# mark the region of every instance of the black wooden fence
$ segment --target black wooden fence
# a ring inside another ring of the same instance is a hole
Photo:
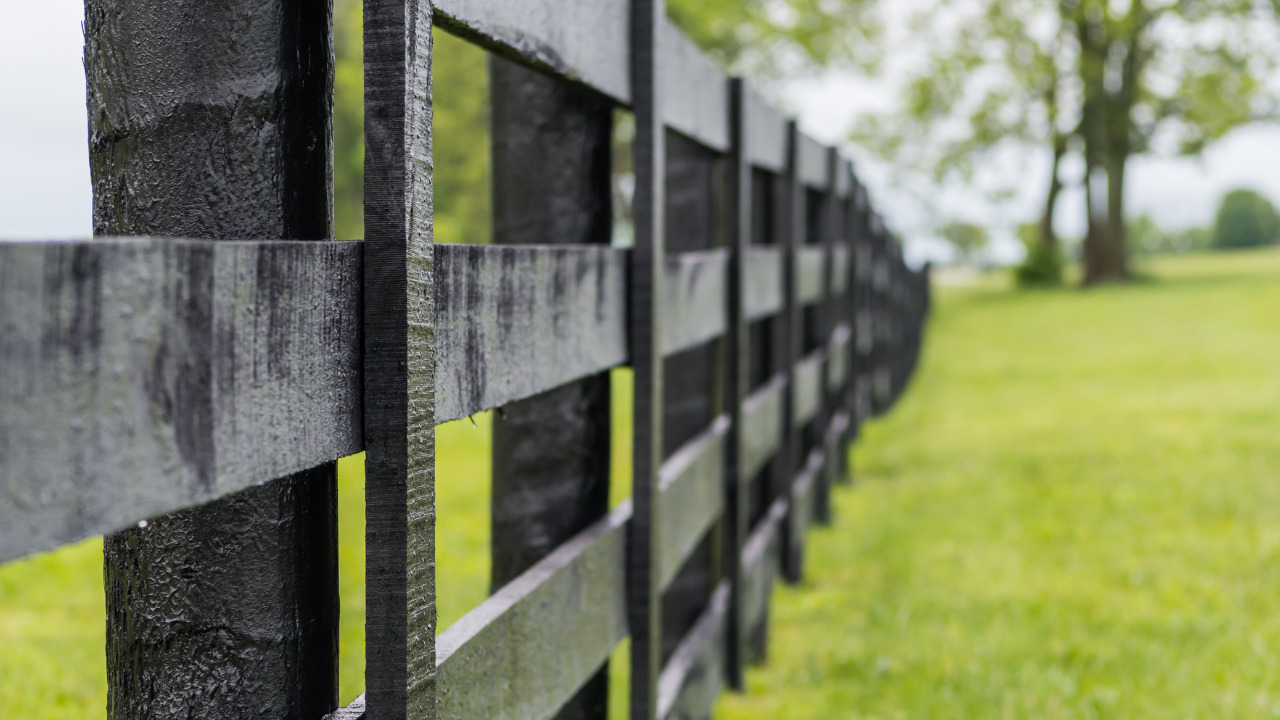
[[[92,242],[0,243],[0,562],[106,532],[108,712],[112,718],[320,718],[336,709],[336,509],[334,460],[366,451],[367,693],[338,716],[384,719],[604,717],[609,653],[630,636],[632,718],[705,718],[721,686],[741,688],[744,664],[764,656],[770,585],[802,577],[805,527],[830,516],[830,484],[847,477],[845,449],[864,419],[889,407],[914,369],[929,299],[926,274],[910,271],[844,158],[815,142],[713,65],[665,19],[662,0],[365,0],[366,234],[364,242],[331,241],[331,10],[290,0],[224,0],[214,3],[87,0],[85,45],[96,235]],[[430,121],[432,24],[492,50],[494,245],[432,245],[432,142]],[[502,408],[494,428],[493,596],[437,638],[434,599],[434,426],[489,408]],[[633,499],[609,512],[609,369],[627,364],[634,370]],[[634,112],[635,247],[610,246],[610,132],[614,107]]]

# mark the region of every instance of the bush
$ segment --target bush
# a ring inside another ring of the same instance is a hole
[[[1014,268],[1014,277],[1016,285],[1023,288],[1039,288],[1060,286],[1063,282],[1063,269],[1064,263],[1061,250],[1057,247],[1049,248],[1039,239],[1036,227],[1033,225],[1020,228],[1019,235],[1026,250],[1025,260]]]
[[[1218,248],[1239,248],[1275,244],[1280,232],[1280,215],[1270,201],[1255,191],[1244,189],[1237,189],[1227,194],[1222,201],[1216,217],[1213,235],[1213,245]]]

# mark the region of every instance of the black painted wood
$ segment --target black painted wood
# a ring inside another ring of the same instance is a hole
[[[723,511],[725,482],[725,439],[730,428],[728,416],[721,416],[704,432],[687,443],[664,462],[661,472],[657,503],[659,507],[656,571],[659,586],[666,588],[686,563]]]
[[[726,248],[679,253],[667,255],[665,273],[664,317],[662,347],[665,355],[672,355],[709,342],[725,333],[727,320],[729,254]]]
[[[634,213],[635,241],[631,279],[631,356],[634,375],[633,482],[634,517],[629,527],[627,572],[629,625],[631,634],[631,683],[630,716],[632,720],[656,720],[657,694],[662,645],[659,588],[656,575],[657,484],[663,456],[663,358],[661,350],[661,298],[663,294],[665,234],[665,132],[659,86],[658,36],[665,21],[664,0],[632,0],[630,22],[630,80],[636,132],[633,146],[635,177]]]
[[[718,585],[706,608],[672,655],[659,679],[659,717],[669,720],[707,720],[711,715],[711,710],[726,681],[725,648],[727,641],[730,588],[727,579]]]
[[[435,293],[432,254],[431,135],[431,9],[429,3],[410,0],[365,0],[363,9],[365,69],[365,288],[366,592],[366,699],[368,720],[434,719],[436,715],[434,528]]]
[[[776,173],[782,173],[786,170],[787,162],[788,124],[785,117],[762,100],[748,89],[744,91],[742,111],[746,119],[746,150],[751,165]]]
[[[784,251],[778,246],[751,246],[745,252],[745,262],[743,284],[743,298],[745,318],[750,322],[774,315],[783,310],[785,301],[784,272]]]
[[[128,527],[140,520],[194,506],[361,451],[360,305],[361,247],[355,243],[270,241],[232,242],[140,238],[48,243],[0,243],[0,488],[0,561]]]
[[[331,96],[333,64],[330,5],[290,2],[156,3],[139,0],[86,0],[85,25],[90,157],[96,235],[148,234],[210,239],[329,239],[331,235]],[[163,517],[104,539],[108,714],[112,718],[315,718],[335,709],[337,697],[336,473],[330,463],[191,510]],[[179,453],[211,453],[209,425],[215,422],[212,390],[222,379],[204,373],[211,365],[182,366],[156,393],[182,395],[170,408],[185,414],[174,418]],[[215,318],[200,318],[202,289],[193,292],[192,322],[216,326]]]
[[[799,280],[807,268],[805,242],[807,226],[806,191],[799,173],[800,169],[801,135],[793,120],[787,124],[787,165],[779,183],[780,205],[779,221],[781,245],[784,251],[785,303],[781,314],[782,340],[778,345],[779,364],[787,380],[783,410],[783,440],[774,470],[775,491],[773,498],[788,498],[788,515],[784,518],[781,536],[782,574],[788,582],[795,583],[801,581],[803,565],[803,535],[795,531],[797,523],[797,509],[792,499],[802,451],[804,426],[796,416],[797,395],[802,389],[798,387],[796,365],[803,351],[804,339],[804,310],[805,300]]]
[[[723,153],[729,148],[728,83],[725,74],[702,51],[669,20],[665,20],[659,38],[660,88],[666,125],[711,150]]]
[[[490,67],[494,242],[500,244],[609,244],[612,223],[610,185],[613,104],[600,95],[493,56]],[[610,379],[605,372],[502,406],[493,424],[491,584],[495,592],[607,513],[610,477]],[[625,275],[619,261],[612,276],[599,274],[599,266],[560,266],[549,277],[512,262],[502,266],[508,276],[497,296],[512,303],[496,308],[498,358],[463,356],[460,371],[488,379],[508,371],[531,367],[565,369],[601,347],[609,343],[603,337],[572,343],[571,334],[594,328],[592,321],[604,315],[612,319],[617,354],[625,354]],[[545,687],[536,696],[561,710],[554,716],[566,720],[607,716],[608,672],[602,669],[584,683],[577,675],[558,698]],[[471,340],[486,317],[470,312],[458,314],[452,323]],[[520,327],[522,316],[533,331],[533,348],[512,338],[511,327]],[[519,707],[518,685],[505,683],[510,691],[496,707]],[[602,290],[618,300],[612,314],[602,313]],[[476,266],[460,263],[458,277],[475,282]],[[619,624],[626,622],[620,581],[615,599]],[[456,699],[462,688],[443,686],[445,699]],[[469,710],[471,717],[499,717],[498,713]],[[604,645],[596,663],[603,662],[613,645]],[[574,626],[567,607],[562,622]],[[550,304],[529,297],[549,295]],[[477,687],[496,697],[485,683]]]

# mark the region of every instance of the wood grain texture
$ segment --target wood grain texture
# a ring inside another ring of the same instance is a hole
[[[746,144],[749,161],[754,166],[777,173],[785,172],[787,159],[787,119],[749,90],[745,94],[743,111],[746,117]]]
[[[435,284],[432,258],[431,51],[431,4],[415,0],[365,0],[363,11],[365,70],[365,277],[364,288],[366,484],[366,695],[368,720],[433,720],[436,716],[434,494],[435,429]]]
[[[443,422],[522,399],[627,362],[626,250],[606,247],[436,245],[438,374],[436,397],[436,422]]]
[[[791,395],[793,405],[792,409],[794,421],[797,425],[805,425],[817,417],[822,406],[823,392],[822,371],[827,358],[825,350],[820,349],[797,361],[794,370],[794,391]]]
[[[784,392],[786,385],[786,376],[778,375],[769,383],[757,390],[743,402],[742,452],[742,472],[740,477],[745,480],[755,476],[780,447],[782,440]]]
[[[665,260],[665,292],[662,299],[663,305],[662,346],[664,355],[671,355],[707,342],[723,334],[727,320],[727,285],[728,251],[723,249],[669,254]]]
[[[802,306],[815,304],[825,298],[825,278],[827,270],[827,259],[825,249],[819,246],[802,246],[797,248],[794,267],[795,276],[796,298],[797,303]]]
[[[665,122],[667,126],[695,140],[707,148],[720,152],[726,152],[729,146],[728,89],[727,77],[701,50],[670,21],[665,20],[659,37],[660,87]]]
[[[748,321],[755,321],[780,312],[784,302],[783,273],[783,254],[781,248],[753,246],[745,250],[745,261],[743,285],[745,316]]]
[[[631,505],[627,502],[543,559],[446,630],[438,639],[440,719],[544,720],[553,717],[582,684],[592,677],[627,633],[625,572],[626,562],[626,532],[631,516]]]
[[[630,287],[631,359],[633,370],[633,487],[634,517],[629,526],[627,567],[628,621],[631,634],[630,720],[656,720],[657,686],[662,647],[661,594],[656,575],[659,471],[663,460],[663,409],[662,298],[665,292],[666,131],[660,87],[659,36],[666,21],[664,0],[632,0],[630,7],[630,65],[631,95],[636,131],[633,146],[636,188],[633,203],[635,238]]]
[[[669,660],[659,680],[659,717],[668,720],[705,720],[711,716],[711,710],[726,681],[725,652],[728,628],[727,617],[730,598],[730,588],[727,580],[718,585],[702,615]]]
[[[523,0],[517,3],[498,0],[435,0],[435,20],[438,25],[501,56],[588,86],[624,104],[630,104],[632,97],[628,58],[629,4],[623,0]]]
[[[797,138],[798,142],[797,151],[797,174],[801,183],[810,188],[818,190],[828,190],[831,186],[831,179],[828,172],[828,148],[804,133],[799,133]]]
[[[666,588],[722,511],[724,500],[724,442],[729,429],[729,417],[721,416],[708,429],[673,454],[662,466],[657,502],[659,506],[656,569],[659,587]]]
[[[141,238],[67,243],[0,243],[0,561],[121,529],[142,519],[200,504],[361,450],[359,337],[360,245],[350,243],[222,242]]]

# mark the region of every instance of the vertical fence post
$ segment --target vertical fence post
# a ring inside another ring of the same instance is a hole
[[[364,0],[365,122],[364,248],[366,507],[366,720],[433,720],[436,712],[435,502],[434,493],[435,357],[434,324],[435,293],[432,256],[431,3],[414,0]]]
[[[829,524],[832,517],[830,494],[833,481],[840,465],[835,456],[843,438],[831,437],[831,425],[838,409],[829,386],[833,362],[837,361],[832,352],[832,335],[839,322],[839,303],[835,290],[833,259],[835,246],[841,230],[837,189],[838,151],[833,147],[826,150],[826,189],[823,195],[819,231],[823,254],[823,292],[819,307],[817,329],[821,346],[826,351],[819,382],[820,400],[816,442],[823,445],[825,462],[815,481],[813,514],[816,521]]]
[[[658,37],[665,19],[664,0],[633,0],[631,4],[631,87],[636,130],[634,145],[635,183],[634,209],[635,233],[631,289],[631,349],[634,374],[633,517],[629,527],[628,573],[629,615],[631,638],[631,720],[654,720],[657,712],[657,687],[661,658],[660,590],[655,567],[656,491],[662,459],[663,417],[663,359],[660,342],[660,309],[664,263],[665,126],[658,89]]]
[[[725,567],[732,587],[728,614],[727,683],[735,690],[743,689],[747,653],[742,584],[742,553],[749,526],[749,494],[751,478],[743,473],[743,404],[749,392],[751,344],[745,309],[746,254],[750,243],[752,220],[752,174],[747,148],[746,84],[736,77],[730,84],[730,147],[728,187],[729,299],[728,303],[726,406],[730,415],[731,427],[726,444],[726,520]]]
[[[172,236],[213,239],[329,239],[331,235],[331,101],[333,69],[331,11],[327,4],[235,0],[214,4],[87,0],[85,30],[95,234]],[[108,717],[118,720],[146,718],[317,718],[336,707],[337,696],[336,474],[331,463],[104,538],[104,570],[107,612]],[[186,395],[186,405],[206,405],[201,415],[172,418],[183,457],[208,457],[209,416],[218,411],[218,378],[210,365],[165,368],[174,383],[155,392]],[[191,312],[207,321],[213,334],[211,265],[191,263]]]
[[[796,505],[794,490],[796,477],[803,461],[801,457],[803,429],[796,420],[795,408],[796,392],[796,365],[803,343],[803,309],[799,303],[796,276],[798,253],[804,238],[806,221],[804,188],[799,179],[799,131],[795,121],[787,123],[786,170],[782,180],[782,195],[781,220],[784,278],[784,307],[780,316],[782,329],[779,342],[782,358],[781,368],[786,378],[783,417],[783,440],[779,453],[780,459],[779,496],[786,498],[788,510],[781,532],[782,572],[786,581],[794,583],[801,579],[803,562],[803,532],[798,524],[799,510]]]
[[[612,104],[603,97],[495,56],[490,61],[493,215],[494,244],[609,244],[612,228],[610,188]],[[610,456],[610,380],[607,372],[501,407],[495,414],[493,429],[492,531],[492,589],[497,590],[608,512]],[[607,717],[608,671],[602,668],[554,717],[563,720]]]

